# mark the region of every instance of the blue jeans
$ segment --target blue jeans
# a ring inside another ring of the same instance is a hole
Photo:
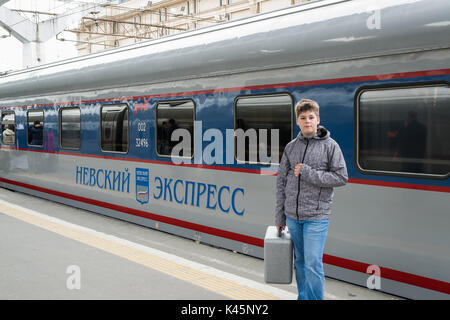
[[[311,221],[297,220],[287,217],[286,221],[291,237],[293,241],[295,258],[294,262],[298,292],[298,300],[323,300],[324,296],[324,275],[322,259],[325,242],[329,224],[329,220],[313,220]]]

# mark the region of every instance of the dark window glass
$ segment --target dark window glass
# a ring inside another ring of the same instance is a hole
[[[60,134],[61,148],[66,149],[79,150],[81,145],[81,112],[79,108],[65,108],[60,110]]]
[[[184,152],[184,154],[179,154],[175,156],[193,157],[194,131],[194,103],[190,100],[185,100],[183,101],[167,101],[158,103],[156,110],[157,128],[156,141],[157,153],[160,155],[165,155],[170,156],[174,146],[178,144],[182,139],[174,141],[171,140],[172,134],[176,129],[185,129],[185,136],[190,136],[190,149],[179,150]]]
[[[236,102],[235,119],[235,156],[238,161],[254,163],[269,163],[276,164],[280,162],[286,144],[292,140],[292,115],[293,105],[291,97],[285,93],[278,95],[268,95],[245,97],[239,97]],[[272,150],[279,155],[274,154],[272,160]]]
[[[29,110],[27,114],[27,124],[28,144],[34,146],[43,146],[44,128],[44,112],[41,110]]]
[[[119,152],[128,153],[128,109],[127,105],[120,104],[122,105],[113,105],[103,106],[101,110],[101,149],[104,151]]]
[[[14,112],[2,112],[2,120],[1,124],[2,138],[2,143],[6,145],[14,145],[15,143],[15,116]]]
[[[371,90],[364,91],[359,95],[358,126],[358,162],[361,169],[369,171],[382,172],[390,172],[407,175],[418,174],[440,176],[448,175],[450,168],[450,93],[448,86],[428,86],[426,87],[417,87]]]

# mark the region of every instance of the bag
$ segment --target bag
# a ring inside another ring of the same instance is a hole
[[[269,226],[267,228],[264,240],[264,279],[266,283],[289,284],[292,282],[293,268],[293,244],[287,227],[282,231],[278,232],[276,226]]]

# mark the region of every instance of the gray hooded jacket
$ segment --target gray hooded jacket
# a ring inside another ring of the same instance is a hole
[[[279,167],[277,178],[276,211],[276,225],[282,226],[286,225],[286,216],[299,220],[315,220],[330,219],[333,192],[333,187],[344,186],[348,180],[346,164],[340,147],[330,136],[330,132],[323,127],[319,127],[315,137],[305,138],[301,133],[286,146]],[[298,178],[293,174],[297,163],[303,163]]]

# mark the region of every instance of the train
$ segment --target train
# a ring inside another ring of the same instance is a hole
[[[295,121],[294,105],[304,97],[319,102],[321,122],[340,145],[346,161],[349,177],[347,185],[335,189],[331,219],[323,259],[326,276],[410,299],[448,299],[450,292],[450,88],[450,2],[446,0],[352,0],[320,0],[300,4],[278,10],[109,50],[2,74],[0,78],[0,187],[63,203],[262,259],[266,226],[274,225],[277,163],[285,145],[300,133]],[[244,152],[238,153],[236,132],[241,129]],[[264,146],[277,146],[264,154]],[[173,140],[176,131],[184,134]]]

